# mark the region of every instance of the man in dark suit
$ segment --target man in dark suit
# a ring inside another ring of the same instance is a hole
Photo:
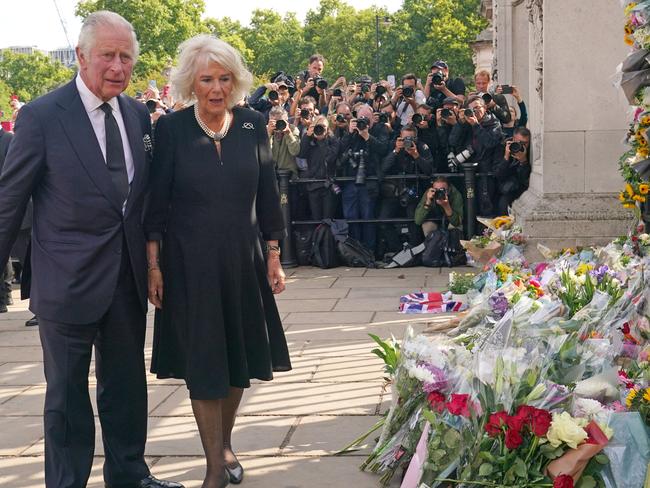
[[[87,17],[81,29],[77,51],[80,70],[75,80],[21,108],[14,136],[0,180],[0,263],[8,257],[30,196],[34,207],[31,259],[32,272],[30,309],[39,317],[47,388],[44,413],[45,435],[45,478],[47,488],[85,488],[93,462],[95,426],[88,388],[88,376],[92,350],[95,346],[98,410],[105,452],[104,477],[107,487],[171,488],[183,485],[153,479],[144,460],[147,419],[147,397],[144,363],[144,347],[147,287],[145,243],[141,220],[151,147],[150,118],[145,106],[121,94],[128,85],[139,47],[131,24],[113,12],[96,12]]]
[[[0,271],[2,275],[2,278],[0,282],[0,313],[4,313],[8,311],[7,306],[14,304],[11,296],[13,272],[12,265],[8,258],[4,265],[5,266],[0,266]],[[11,132],[7,132],[0,126],[0,172],[1,172],[13,135]],[[2,111],[0,111],[0,119],[4,115]]]

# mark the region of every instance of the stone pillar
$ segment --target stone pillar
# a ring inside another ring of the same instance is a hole
[[[513,205],[513,213],[533,242],[544,242],[554,247],[561,247],[588,244],[601,244],[627,232],[632,215],[617,202],[616,195],[623,185],[618,169],[618,159],[625,149],[622,142],[627,130],[627,109],[612,81],[618,65],[628,52],[622,38],[623,13],[618,0],[524,0],[529,14],[528,98],[529,126],[533,134],[531,153],[533,168],[529,190]]]

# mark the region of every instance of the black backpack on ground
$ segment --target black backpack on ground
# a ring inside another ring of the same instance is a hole
[[[312,236],[311,259],[311,265],[325,269],[332,268],[338,266],[337,245],[333,234],[328,223],[323,222],[315,228]]]
[[[442,229],[440,228],[435,230],[426,237],[425,242],[425,248],[422,254],[422,265],[430,267],[448,267],[461,266],[467,264],[466,253],[460,242],[462,235],[460,230],[455,228],[451,229]]]
[[[298,230],[294,231],[294,238],[296,253],[296,261],[299,266],[307,266],[311,264],[311,259],[313,240],[313,234],[314,232],[311,228],[306,230]]]
[[[344,265],[351,267],[363,267],[372,268],[376,267],[375,261],[373,253],[366,248],[358,240],[348,237],[343,241],[339,241],[337,242],[339,254]]]

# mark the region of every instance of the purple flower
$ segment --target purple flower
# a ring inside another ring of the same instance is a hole
[[[601,283],[606,275],[609,274],[609,269],[607,265],[603,265],[598,268],[598,269],[590,271],[590,275],[596,279],[599,284]]]
[[[431,393],[435,391],[441,391],[445,390],[448,385],[448,379],[446,374],[444,370],[428,363],[422,362],[417,365],[424,368],[432,374],[434,381],[432,382],[426,382],[423,386],[423,390],[427,393]]]
[[[508,300],[503,292],[496,292],[490,296],[488,302],[490,306],[492,313],[494,317],[499,319],[503,317],[509,308],[509,304]]]

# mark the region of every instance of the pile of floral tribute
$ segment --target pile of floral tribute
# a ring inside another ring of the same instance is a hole
[[[458,327],[444,336],[413,335],[410,329],[401,344],[373,337],[380,345],[374,352],[384,359],[391,383],[393,401],[389,413],[376,429],[383,428],[375,448],[361,469],[379,473],[384,487],[397,475],[403,477],[402,488],[467,487],[641,488],[650,485],[646,477],[650,455],[650,273],[650,239],[641,225],[634,234],[597,249],[568,249],[555,254],[544,248],[545,262],[527,263],[520,246],[504,245],[500,255],[490,260],[474,279],[470,308]]]

